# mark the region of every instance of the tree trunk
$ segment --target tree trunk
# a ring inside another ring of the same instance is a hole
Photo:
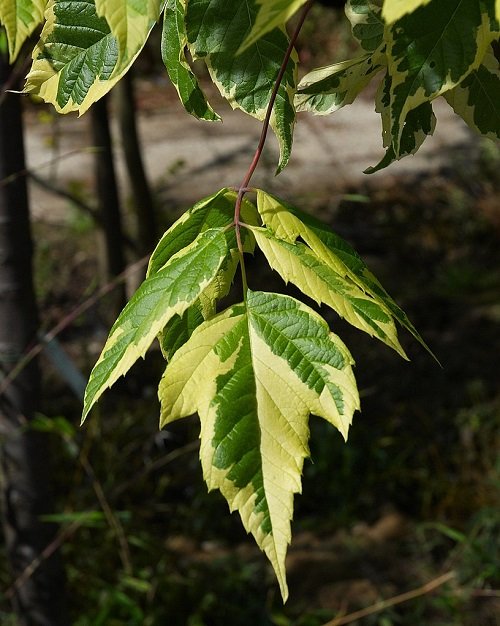
[[[104,234],[107,270],[107,278],[115,277],[125,270],[125,259],[122,220],[114,162],[108,110],[108,95],[94,103],[90,110],[93,140],[93,144],[97,149],[95,157],[95,174],[99,209]],[[121,286],[115,290],[117,313],[125,303],[125,288]]]
[[[40,374],[38,362],[33,359],[0,396],[0,421],[4,424],[1,451],[2,480],[0,486],[3,508],[3,525],[7,552],[14,579],[20,581],[13,596],[14,607],[23,626],[65,626],[69,623],[64,610],[64,575],[57,551],[47,558],[42,557],[39,566],[29,575],[25,576],[27,569],[35,564],[54,537],[55,527],[40,520],[41,515],[53,512],[50,490],[48,442],[46,436],[29,428],[29,423],[39,406]],[[0,380],[19,360],[30,344],[36,341],[38,322],[32,279],[32,245],[26,183],[25,177],[20,177],[0,188]],[[18,95],[8,94],[0,105],[0,181],[14,173],[25,170],[21,101]],[[0,86],[9,80],[11,70],[4,55],[0,53]]]
[[[138,248],[143,255],[150,253],[157,242],[157,225],[154,201],[144,168],[137,127],[134,86],[132,70],[129,71],[116,86],[116,96],[117,114],[120,131],[120,135],[133,196],[136,221],[137,243]]]

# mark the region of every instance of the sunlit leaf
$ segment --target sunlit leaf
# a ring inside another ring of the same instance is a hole
[[[10,62],[13,63],[17,56],[23,44],[35,29],[38,26],[43,22],[43,18],[46,0],[0,0],[0,22],[5,28],[7,36]]]
[[[256,4],[258,11],[253,25],[251,30],[242,43],[238,52],[240,53],[246,48],[254,43],[260,38],[276,27],[281,28],[285,25],[288,20],[307,0],[256,0]]]
[[[78,111],[81,115],[97,100],[106,94],[126,72],[140,51],[147,38],[147,32],[141,46],[137,48],[133,57],[120,56],[120,43],[112,33],[110,27],[105,18],[98,16],[94,0],[49,0],[46,13],[46,20],[39,42],[33,52],[33,63],[27,79],[24,91],[39,96],[46,102],[53,104],[58,112]]]
[[[347,278],[384,311],[394,318],[399,324],[412,334],[417,341],[435,358],[430,350],[404,312],[385,290],[360,257],[349,244],[320,221],[278,198],[261,190],[257,190],[257,206],[263,221],[279,239],[289,243],[295,243],[299,238],[304,241],[317,258],[342,278]]]
[[[357,96],[366,86],[377,72],[382,69],[382,65],[374,62],[372,54],[357,58],[314,70],[303,77],[299,84],[295,102],[297,111],[308,111],[318,114],[329,114],[354,101]]]
[[[393,148],[397,159],[403,151],[401,145],[405,122],[410,111],[451,89],[463,80],[468,74],[479,66],[487,48],[495,36],[491,31],[491,23],[487,15],[481,10],[481,3],[468,0],[441,0],[430,2],[410,15],[406,15],[393,24],[388,33],[388,72],[391,78],[390,121]]]
[[[199,236],[191,245],[174,255],[166,265],[144,281],[122,312],[113,326],[98,361],[92,371],[85,394],[83,417],[83,421],[93,405],[107,388],[111,387],[118,378],[126,373],[139,357],[143,357],[156,336],[175,315],[182,315],[199,297],[203,290],[211,284],[228,253],[227,241],[223,229],[210,229]]]
[[[235,191],[224,188],[216,193],[198,202],[184,213],[165,233],[151,255],[147,273],[148,278],[158,272],[169,260],[172,256],[194,241],[201,233],[211,228],[227,228],[233,223],[234,211],[237,195]],[[182,318],[177,315],[170,320],[163,331],[158,334],[162,351],[166,358],[170,358],[180,345],[187,340],[197,325],[214,314],[217,300],[228,294],[239,261],[234,230],[230,229],[226,234],[228,241],[230,253],[221,265],[210,285],[206,287],[200,297],[184,314]],[[258,224],[258,215],[256,207],[245,199],[241,206],[241,217],[246,223],[254,225]],[[241,234],[244,252],[253,252],[255,241],[250,231],[243,229]]]
[[[177,351],[167,367],[160,383],[161,426],[198,411],[201,423],[201,440],[200,455],[205,479],[210,489],[220,489],[233,511],[238,509],[247,532],[251,532],[272,563],[285,600],[288,594],[285,573],[285,555],[291,537],[290,524],[293,513],[293,494],[300,492],[303,461],[308,455],[309,413],[317,414],[336,426],[345,437],[354,412],[360,404],[352,369],[352,358],[343,343],[329,331],[327,324],[313,311],[295,299],[276,294],[249,291],[245,303],[234,306],[198,327],[184,346]]]
[[[428,4],[431,0],[384,0],[382,12],[383,17],[388,24],[392,23],[396,21],[406,14],[411,13]],[[439,4],[440,0],[433,0],[437,4]]]
[[[351,24],[353,36],[358,40],[363,49],[369,52],[373,52],[382,46],[385,25],[381,15],[381,10],[379,4],[370,0],[349,0],[346,5],[345,12]]]
[[[142,48],[152,27],[159,19],[162,0],[95,0],[97,14],[105,19],[118,42],[120,53],[120,62],[124,64],[134,58]]]

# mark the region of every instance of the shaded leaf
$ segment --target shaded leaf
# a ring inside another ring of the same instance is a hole
[[[498,60],[491,54],[487,54],[481,66],[475,70],[459,85],[445,94],[445,98],[457,114],[461,116],[472,129],[492,139],[500,139],[500,74]]]
[[[194,58],[203,58],[213,81],[223,96],[233,108],[239,108],[259,120],[264,119],[272,91],[289,43],[287,33],[277,27],[264,35],[238,55],[239,49],[255,23],[258,7],[255,1],[233,0],[229,3],[225,0],[198,0],[188,2],[186,20],[189,48]],[[297,56],[294,52],[289,62],[274,105],[271,125],[279,141],[280,149],[279,172],[285,166],[290,157],[295,119],[295,112],[293,101],[296,89]]]
[[[387,73],[378,89],[376,99],[376,111],[381,114],[383,144],[387,149],[386,154],[377,165],[366,169],[363,173],[370,174],[385,168],[393,162],[414,153],[419,149],[426,137],[433,134],[437,122],[430,102],[424,102],[416,108],[410,111],[407,115],[400,141],[399,151],[397,155],[393,143],[393,139],[391,131],[390,100],[390,92],[391,78]]]
[[[187,43],[187,37],[185,23],[186,0],[167,0],[164,11],[161,47],[162,58],[170,78],[179,95],[180,100],[187,111],[196,117],[210,121],[220,120],[220,118],[214,111],[207,101],[203,92],[199,85],[197,80],[186,59],[185,50]]]
[[[343,343],[329,331],[326,322],[305,305],[292,298],[276,294],[248,291],[246,302],[231,308],[198,327],[184,346],[178,350],[167,366],[159,388],[162,426],[198,411],[201,423],[201,440],[200,455],[205,479],[210,489],[219,489],[227,499],[231,509],[239,511],[247,532],[251,532],[270,560],[276,573],[284,600],[288,593],[285,576],[285,556],[291,534],[290,523],[293,513],[293,495],[300,491],[303,461],[308,455],[308,417],[311,412],[334,424],[345,437],[354,412],[360,405],[352,369],[352,358]]]

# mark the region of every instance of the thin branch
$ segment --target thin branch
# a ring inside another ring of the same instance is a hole
[[[395,596],[386,600],[383,600],[368,607],[338,618],[336,618],[324,624],[323,626],[341,626],[352,623],[357,620],[382,611],[388,608],[411,600],[429,593],[441,586],[455,577],[455,571],[450,571],[438,577],[415,589]]]
[[[83,201],[67,190],[57,186],[48,180],[41,177],[32,170],[26,170],[26,175],[38,185],[54,194],[66,199],[83,212],[88,214],[93,219],[95,223],[102,227],[103,225],[102,217],[99,211]],[[127,235],[123,234],[122,237],[128,248],[133,252],[138,252],[137,246]]]
[[[74,149],[49,160],[45,161],[33,168],[28,169],[28,168],[20,170],[0,180],[0,188],[7,186],[19,178],[26,176],[33,172],[50,166],[62,160],[79,154],[86,153],[93,154],[102,150],[100,148],[91,146],[89,147]]]

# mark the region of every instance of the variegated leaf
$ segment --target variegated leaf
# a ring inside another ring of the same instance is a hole
[[[209,121],[221,120],[209,104],[193,72],[186,59],[185,50],[187,43],[187,37],[185,23],[185,16],[187,0],[167,0],[164,12],[161,48],[162,58],[170,78],[179,95],[180,100],[187,111],[196,117]]]
[[[98,361],[93,369],[85,393],[82,422],[92,407],[106,389],[112,386],[120,376],[124,375],[139,358],[144,356],[151,343],[174,315],[181,315],[198,299],[200,295],[212,282],[228,254],[226,235],[222,228],[206,230],[190,245],[178,252],[158,271],[144,281],[122,312],[113,326]]]
[[[255,22],[258,7],[255,0],[233,0],[229,3],[225,0],[190,0],[187,7],[186,24],[189,48],[194,58],[202,58],[206,63],[212,79],[220,92],[233,108],[239,108],[259,120],[264,119],[272,91],[289,43],[288,36],[284,30],[276,28],[266,34],[239,54],[239,49]],[[293,53],[285,72],[273,109],[271,124],[280,144],[279,172],[284,167],[290,157],[295,119],[295,112],[293,101],[296,89],[297,55]]]
[[[214,194],[200,201],[182,215],[165,233],[151,255],[147,273],[148,277],[157,273],[169,260],[177,252],[193,242],[200,234],[211,228],[227,228],[233,223],[235,203],[237,196],[235,191],[224,188]],[[215,312],[216,301],[228,294],[239,261],[234,230],[230,229],[226,234],[230,253],[223,262],[211,284],[204,290],[200,297],[184,314],[182,320],[177,314],[158,335],[164,357],[170,358],[182,342],[186,341],[198,323],[212,316]],[[259,220],[256,207],[244,198],[241,207],[241,217],[246,223],[256,225]],[[252,234],[244,228],[241,233],[244,252],[253,252],[255,243]]]
[[[368,52],[373,52],[383,46],[383,41],[385,24],[381,16],[381,11],[380,4],[372,0],[349,0],[345,8],[346,14],[351,24],[353,36],[358,40],[362,48]]]
[[[391,78],[387,73],[378,88],[376,99],[376,111],[381,114],[383,146],[387,148],[385,155],[377,165],[366,169],[364,173],[371,174],[386,167],[396,160],[415,153],[419,149],[426,137],[433,134],[437,122],[430,102],[424,102],[416,108],[410,111],[407,115],[400,141],[399,154],[395,152],[391,130],[390,100],[391,88]]]
[[[258,12],[251,30],[242,43],[238,51],[240,53],[270,31],[277,27],[282,28],[290,18],[307,0],[256,0]]]
[[[353,102],[358,95],[382,67],[380,63],[376,63],[372,54],[357,58],[314,70],[303,77],[299,84],[295,101],[297,111],[309,111],[319,115],[329,114]]]
[[[217,192],[203,199],[187,210],[181,216],[163,235],[152,254],[148,264],[147,276],[155,274],[160,268],[164,266],[173,255],[191,243],[202,233],[208,229],[228,227],[233,221],[235,204],[237,196],[236,192],[227,188],[223,188]],[[241,208],[241,217],[247,223],[254,225],[258,223],[258,215],[255,205],[244,199]]]
[[[417,341],[435,358],[430,350],[404,312],[385,290],[377,279],[369,270],[361,258],[347,242],[332,231],[323,223],[293,206],[261,190],[257,190],[257,207],[264,224],[270,228],[277,238],[289,243],[295,243],[298,238],[302,239],[318,259],[334,271],[339,277],[348,279],[375,302],[385,313],[389,312],[392,317],[403,327],[412,334]]]
[[[391,78],[391,97],[390,108],[392,143],[396,159],[402,154],[402,137],[406,120],[409,112],[459,84],[467,75],[479,66],[492,39],[498,35],[491,32],[491,22],[487,14],[481,10],[481,3],[468,0],[441,0],[431,2],[410,14],[404,16],[391,26],[387,35],[388,72]]]
[[[98,16],[94,0],[49,0],[46,12],[46,22],[42,31],[40,40],[33,52],[33,64],[28,75],[24,91],[39,96],[46,102],[53,104],[58,112],[78,111],[81,115],[97,100],[106,94],[126,72],[144,44],[147,36],[131,58],[120,57],[120,45],[110,28],[105,18]]]
[[[500,139],[500,78],[499,63],[493,54],[487,54],[482,64],[475,70],[459,85],[445,94],[445,98],[457,114],[461,116],[470,127],[481,134],[492,139]]]
[[[7,35],[10,63],[14,62],[23,44],[31,34],[43,21],[44,11],[47,0],[0,0],[0,24],[4,26]]]
[[[428,4],[431,0],[384,0],[382,14],[385,21],[390,24],[396,21],[406,14],[411,13]],[[437,4],[439,4],[440,0],[433,0]]]
[[[120,53],[120,66],[124,65],[135,57],[138,51],[142,49],[151,29],[159,19],[161,6],[165,0],[95,0],[97,14],[105,19],[118,42]]]
[[[361,290],[353,281],[339,273],[315,254],[308,246],[298,242],[290,243],[278,238],[267,229],[254,227],[252,230],[258,246],[264,254],[271,268],[278,272],[286,283],[290,282],[297,286],[303,293],[313,299],[319,304],[324,303],[334,310],[349,323],[370,335],[379,339],[397,351],[403,358],[407,358],[405,353],[399,342],[393,318],[389,310]]]
[[[220,489],[232,510],[238,510],[247,532],[251,532],[272,563],[285,600],[288,594],[285,573],[285,556],[291,535],[290,524],[293,514],[293,494],[301,491],[301,476],[304,457],[308,457],[308,419],[311,412],[335,425],[345,437],[354,411],[359,408],[359,399],[352,370],[353,360],[344,344],[329,331],[326,322],[310,309],[295,299],[277,294],[248,291],[246,301],[231,308],[198,327],[185,345],[178,350],[167,366],[159,388],[162,426],[198,411],[201,423],[201,440],[200,455],[205,479],[210,489]]]

